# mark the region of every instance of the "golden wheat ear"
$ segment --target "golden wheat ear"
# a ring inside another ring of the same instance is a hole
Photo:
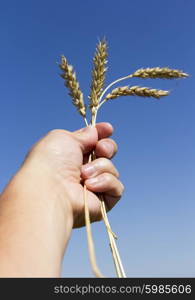
[[[85,118],[86,116],[86,107],[84,103],[83,96],[83,94],[80,89],[79,82],[77,81],[76,74],[74,71],[73,66],[72,67],[69,63],[68,65],[67,59],[63,56],[61,56],[61,62],[59,65],[60,69],[64,72],[60,75],[65,81],[65,84],[66,86],[69,90],[69,95],[70,95],[72,99],[72,103],[74,104],[81,115]]]
[[[108,52],[107,51],[108,47],[105,38],[98,43],[96,50],[93,60],[92,80],[91,85],[91,92],[89,97],[90,101],[90,110],[91,108],[93,115],[95,112],[94,108],[98,107],[99,102],[99,98],[103,89],[105,81],[105,76],[107,69],[106,67],[107,61]]]
[[[124,87],[120,87],[116,88],[109,93],[106,97],[105,100],[108,100],[117,98],[123,96],[134,96],[149,97],[160,98],[169,94],[169,91],[155,89],[151,89],[147,87],[133,86],[132,87],[126,86],[122,86]]]
[[[153,79],[157,78],[166,79],[171,79],[188,77],[189,75],[180,70],[175,69],[171,69],[167,67],[162,68],[158,67],[154,67],[156,68],[143,68],[139,69],[131,75],[133,76],[131,77],[149,78],[153,78]]]

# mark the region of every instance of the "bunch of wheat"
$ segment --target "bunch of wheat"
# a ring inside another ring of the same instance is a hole
[[[137,77],[145,79],[150,78],[172,79],[177,78],[186,77],[189,75],[182,71],[168,68],[169,67],[160,68],[160,67],[140,69],[129,75],[120,78],[114,81],[104,89],[107,59],[108,54],[106,49],[108,49],[106,40],[104,39],[98,43],[93,61],[92,79],[91,86],[91,92],[89,97],[90,101],[89,107],[91,111],[91,125],[95,126],[98,111],[103,104],[108,101],[122,96],[134,96],[160,98],[169,94],[169,92],[164,90],[152,89],[147,87],[135,86],[124,86],[115,88],[109,93],[106,92],[114,85],[119,82],[133,77]],[[80,89],[73,67],[68,63],[66,58],[62,56],[59,66],[63,72],[61,76],[65,81],[65,85],[69,90],[69,94],[72,98],[73,103],[81,115],[84,119],[86,126],[90,125],[89,124],[86,118],[86,106],[83,99],[83,94]],[[126,277],[124,270],[116,244],[116,236],[112,230],[108,219],[103,195],[99,195],[101,203],[101,211],[108,235],[112,254],[116,271],[118,277]],[[96,261],[94,246],[91,229],[89,212],[87,202],[87,190],[84,184],[84,196],[85,218],[86,227],[90,260],[93,272],[98,278],[103,276],[98,267]],[[94,151],[89,157],[89,162],[95,159]]]

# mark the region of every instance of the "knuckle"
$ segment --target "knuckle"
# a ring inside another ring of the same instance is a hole
[[[48,134],[49,135],[58,135],[56,136],[61,135],[66,133],[66,131],[62,129],[53,129],[49,131]]]
[[[98,158],[95,164],[96,164],[97,168],[101,170],[101,169],[111,173],[112,174],[118,178],[119,177],[119,173],[118,171],[110,159],[104,158]]]
[[[108,173],[105,173],[101,176],[103,176],[103,180],[107,183],[105,184],[109,184],[112,183],[113,179],[113,175],[112,175]]]
[[[105,167],[108,163],[108,159],[101,157],[102,158],[98,158],[96,161],[96,165],[97,164],[99,168],[101,168]]]

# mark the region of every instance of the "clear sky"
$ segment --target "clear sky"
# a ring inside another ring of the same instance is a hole
[[[195,43],[195,2],[191,0],[166,0],[162,1],[150,0],[129,0],[111,1],[75,0],[41,1],[8,0],[1,1],[0,14],[0,35],[1,39],[0,56],[0,117],[1,157],[0,188],[2,189],[21,164],[27,151],[36,140],[53,128],[63,128],[67,130],[76,130],[84,125],[81,116],[77,115],[61,79],[57,63],[63,53],[75,67],[86,102],[89,91],[92,62],[95,46],[99,38],[106,36],[109,43],[109,55],[107,84],[119,77],[130,73],[141,67],[167,66],[180,69],[191,74],[191,78],[175,80],[148,80],[134,79],[123,84],[132,84],[172,90],[171,94],[159,101],[145,98],[125,97],[106,104],[99,115],[98,121],[109,121],[116,128],[113,137],[118,144],[119,150],[114,160],[126,189],[121,201],[109,215],[112,227],[119,237],[118,244],[127,275],[131,277],[150,277],[195,276],[195,126],[194,121],[195,101],[194,97]],[[85,277],[92,276],[88,258],[85,229],[74,230],[65,256],[62,272],[62,277]],[[93,224],[93,230],[99,266],[106,276],[115,276],[107,238],[103,224]]]

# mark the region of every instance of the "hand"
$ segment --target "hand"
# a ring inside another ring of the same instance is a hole
[[[99,123],[95,128],[90,127],[73,132],[62,130],[53,130],[35,144],[27,156],[22,166],[6,187],[0,197],[0,277],[55,277],[60,275],[60,270],[65,250],[73,227],[84,226],[84,212],[83,183],[85,183],[88,190],[87,197],[91,221],[101,220],[100,201],[95,193],[99,192],[103,193],[108,210],[114,206],[122,194],[123,186],[118,179],[118,172],[109,159],[116,153],[117,147],[114,141],[108,138],[113,132],[112,126],[107,123]],[[89,164],[85,164],[92,149],[96,153],[97,159]],[[90,181],[96,179],[96,183]]]
[[[114,206],[120,198],[124,189],[123,185],[118,178],[119,174],[110,160],[117,151],[117,145],[113,140],[108,138],[112,133],[113,129],[109,123],[98,123],[95,128],[90,126],[74,132],[70,132],[65,130],[54,130],[50,132],[34,146],[28,155],[24,163],[25,166],[33,165],[33,167],[41,168],[44,176],[52,178],[54,188],[58,187],[61,194],[62,201],[68,205],[73,216],[73,227],[85,226],[84,217],[83,183],[85,183],[88,190],[87,198],[91,221],[96,221],[101,220],[100,200],[95,193],[104,193],[104,198],[108,211]],[[82,164],[88,160],[89,154],[94,149],[97,158],[90,163]]]

